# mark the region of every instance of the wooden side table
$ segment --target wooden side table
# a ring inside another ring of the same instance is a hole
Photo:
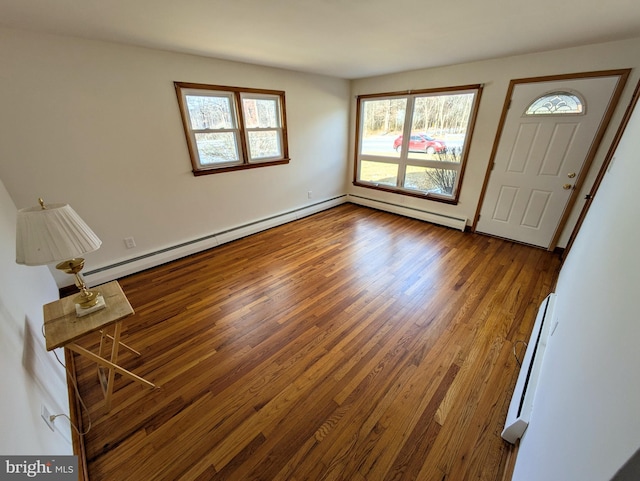
[[[156,385],[118,365],[118,353],[120,345],[140,357],[139,353],[120,341],[121,327],[122,320],[135,313],[117,280],[93,288],[101,293],[105,301],[106,307],[102,309],[81,317],[76,316],[74,296],[70,296],[44,305],[44,332],[46,340],[46,349],[50,351],[59,347],[65,347],[96,362],[99,366],[98,373],[105,397],[106,410],[110,411],[115,374],[116,372],[150,388],[155,388]],[[79,345],[75,341],[93,332],[101,332],[100,352],[96,354]],[[102,350],[105,337],[112,339],[111,355],[109,359],[102,356]],[[107,329],[114,324],[114,332],[112,336],[105,333]]]

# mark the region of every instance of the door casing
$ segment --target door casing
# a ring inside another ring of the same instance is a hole
[[[501,116],[492,149],[474,219],[471,231],[475,232],[488,185],[499,144],[504,128],[514,88],[519,84],[601,77],[619,76],[619,78],[610,102],[590,149],[585,159],[584,166],[580,174],[576,179],[572,192],[563,215],[556,229],[548,250],[555,250],[560,236],[575,205],[577,198],[592,165],[597,151],[601,143],[619,100],[631,70],[632,69],[619,69],[615,70],[598,71],[516,79],[511,80],[506,95]],[[571,236],[574,237],[579,226],[577,224]]]

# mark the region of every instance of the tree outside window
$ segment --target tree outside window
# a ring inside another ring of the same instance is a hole
[[[357,129],[358,135],[354,179],[355,185],[422,197],[452,203],[457,202],[481,91],[480,85],[417,91],[404,94],[379,94],[359,96],[357,104]]]

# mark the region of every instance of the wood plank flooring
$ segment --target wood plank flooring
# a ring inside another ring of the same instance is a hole
[[[154,392],[117,375],[112,410],[106,415],[94,363],[75,357],[81,394],[90,411],[92,427],[85,440],[90,480],[341,480],[345,481],[420,480],[501,480],[509,446],[499,438],[518,370],[513,343],[528,339],[539,303],[553,288],[561,261],[551,253],[489,237],[466,233],[350,204],[345,205],[119,280],[137,314],[125,321],[122,340],[143,353],[140,359],[121,349],[121,365],[161,386]],[[84,344],[95,349],[97,339],[88,339]]]

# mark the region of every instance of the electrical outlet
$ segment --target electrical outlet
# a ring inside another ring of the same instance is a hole
[[[311,190],[309,191],[308,192],[308,199],[311,199],[313,196],[313,194]]]
[[[55,427],[51,418],[51,414],[48,408],[43,404],[41,406],[41,415],[43,419],[49,428],[53,431],[55,431]]]
[[[129,249],[136,247],[136,245],[135,241],[133,237],[128,237],[123,239],[126,247]]]

